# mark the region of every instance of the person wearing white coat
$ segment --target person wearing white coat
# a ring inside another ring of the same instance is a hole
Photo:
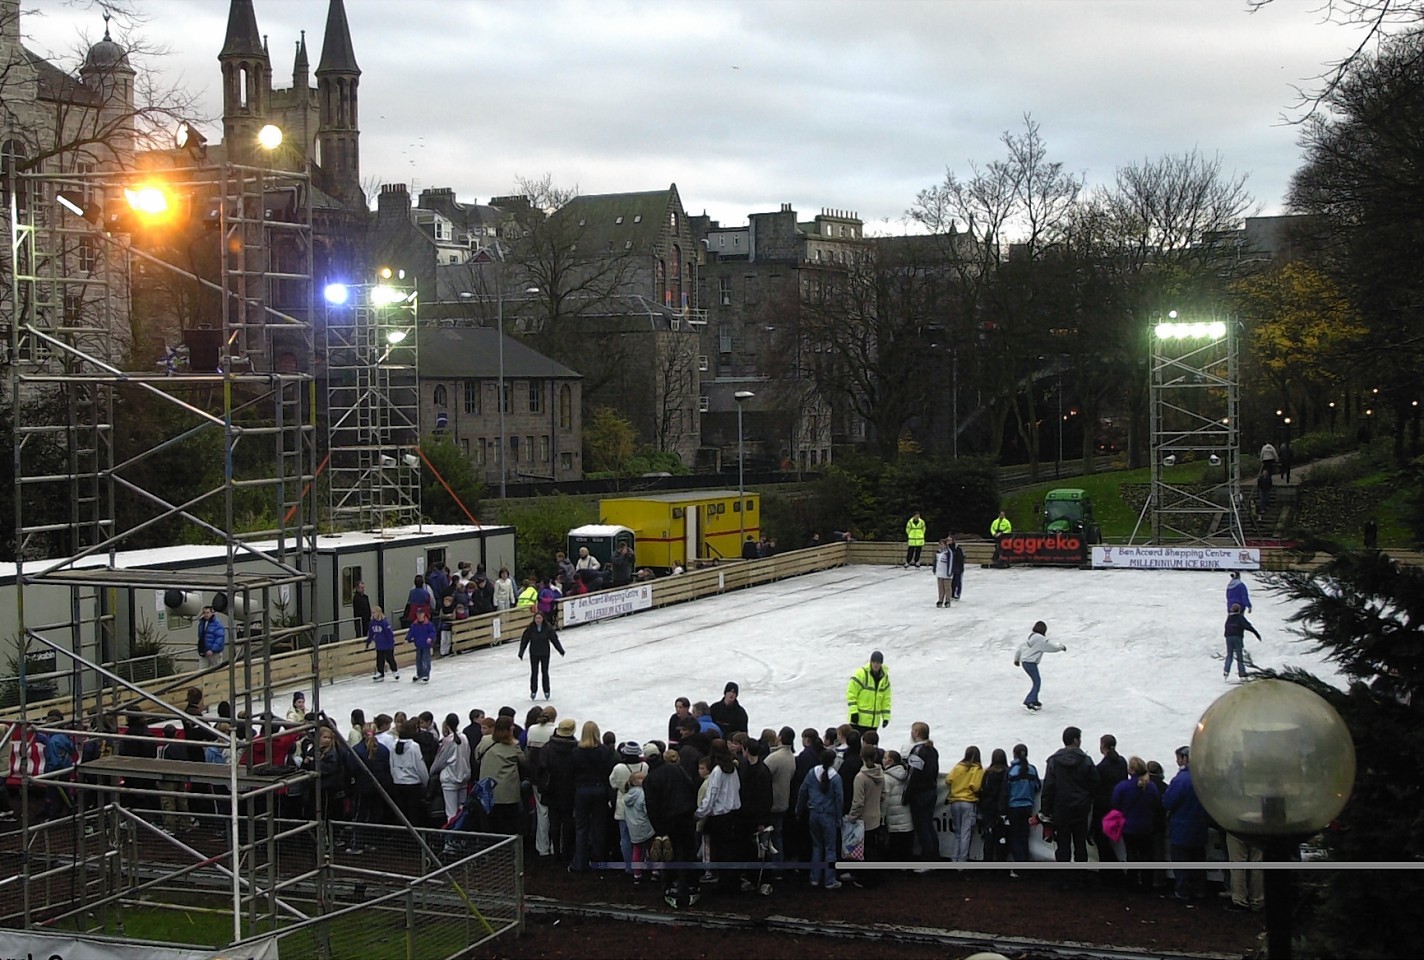
[[[1046,636],[1047,626],[1043,621],[1037,621],[1028,638],[1020,647],[1015,655],[1014,664],[1023,668],[1032,681],[1030,690],[1023,702],[1025,707],[1031,711],[1038,711],[1042,705],[1038,700],[1041,684],[1039,669],[1039,663],[1046,652],[1065,652],[1067,646],[1048,640]]]
[[[444,720],[442,726],[443,737],[430,769],[430,776],[438,775],[443,797],[447,823],[455,816],[468,793],[471,774],[470,749],[469,742],[459,731],[459,717],[451,712]]]
[[[516,587],[507,568],[501,568],[494,585],[494,604],[496,610],[512,609],[515,605],[517,592]]]
[[[408,719],[399,731],[399,738],[391,752],[391,765],[394,799],[401,811],[413,826],[426,827],[426,818],[422,809],[424,791],[429,779],[429,774],[418,743],[414,739],[419,727],[416,720]]]

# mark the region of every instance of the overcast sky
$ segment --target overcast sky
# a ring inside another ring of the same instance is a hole
[[[868,0],[581,0],[345,0],[361,76],[362,180],[452,187],[463,201],[509,193],[517,177],[543,176],[587,194],[657,189],[676,182],[686,209],[733,225],[789,202],[804,218],[825,207],[856,211],[877,232],[894,231],[919,190],[1004,154],[999,138],[1031,113],[1055,158],[1093,185],[1110,182],[1117,166],[1194,149],[1221,157],[1226,171],[1244,172],[1263,213],[1279,212],[1289,177],[1298,164],[1297,129],[1282,121],[1326,64],[1351,50],[1359,34],[1321,20],[1320,1],[1278,0],[1252,15],[1243,0]],[[144,35],[173,49],[156,67],[201,94],[208,120],[221,116],[219,64],[228,0],[132,0],[152,15]],[[318,62],[328,0],[255,0],[259,30],[268,36],[277,86],[289,86],[296,38],[305,28],[313,71]],[[24,18],[27,43],[39,53],[67,56],[81,32],[97,40],[103,25],[87,0],[38,0],[39,13]]]

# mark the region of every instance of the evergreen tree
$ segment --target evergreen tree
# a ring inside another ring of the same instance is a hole
[[[1286,573],[1275,579],[1286,595],[1302,606],[1291,619],[1302,626],[1304,641],[1339,666],[1348,684],[1343,692],[1302,670],[1285,670],[1280,676],[1308,686],[1330,701],[1353,732],[1358,770],[1350,803],[1322,837],[1330,858],[1341,862],[1384,861],[1424,862],[1424,728],[1420,687],[1424,677],[1424,568],[1402,565],[1381,551],[1337,552],[1319,571]],[[1424,894],[1424,870],[1305,874],[1299,906],[1302,955],[1329,957],[1397,957],[1415,950],[1420,926],[1413,907]]]

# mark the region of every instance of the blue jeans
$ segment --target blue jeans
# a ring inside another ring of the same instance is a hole
[[[427,678],[430,676],[431,664],[431,649],[428,647],[424,648],[416,647],[416,675],[420,678]]]
[[[834,863],[838,858],[838,835],[839,819],[831,814],[819,814],[812,812],[808,817],[812,849],[810,878],[813,885],[834,883],[837,878]]]
[[[1032,684],[1029,692],[1023,701],[1025,705],[1037,704],[1041,683],[1039,670],[1039,663],[1024,661],[1021,665],[1026,674],[1030,677]]]
[[[1205,886],[1206,872],[1202,870],[1184,870],[1173,867],[1175,883],[1175,896],[1182,900],[1205,896]],[[1200,862],[1206,860],[1206,846],[1189,846],[1170,844],[1170,861],[1175,862]]]
[[[1225,636],[1226,652],[1226,657],[1223,671],[1225,676],[1230,674],[1234,655],[1239,676],[1245,678],[1244,651],[1244,635],[1240,636]]]
[[[935,789],[919,790],[910,796],[910,803],[913,832],[920,846],[920,859],[931,862],[940,860],[939,840],[934,821],[936,794]]]

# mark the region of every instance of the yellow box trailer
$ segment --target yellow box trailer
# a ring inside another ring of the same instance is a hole
[[[739,498],[737,490],[691,491],[600,500],[601,523],[627,526],[636,535],[636,562],[641,567],[669,570],[678,565],[690,567],[700,560],[741,558],[744,538],[760,539],[760,494],[747,492]]]

